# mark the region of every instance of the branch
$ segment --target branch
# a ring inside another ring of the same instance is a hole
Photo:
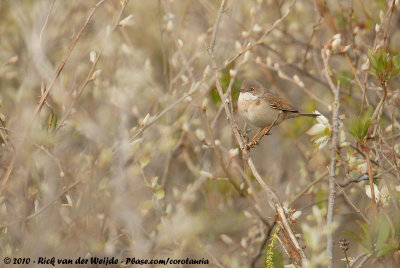
[[[61,127],[72,110],[73,107],[78,100],[82,94],[85,88],[90,81],[92,81],[92,76],[95,70],[95,68],[103,52],[106,42],[105,42],[101,48],[100,51],[94,60],[87,76],[85,80],[81,85],[77,91],[78,93],[76,97],[75,97],[67,110],[60,121],[60,123],[57,128],[57,130]],[[116,20],[111,30],[105,39],[107,40],[109,37],[118,26],[120,26],[120,22],[123,12],[128,4],[129,0],[125,0],[123,3]]]
[[[243,139],[239,132],[239,128],[228,105],[229,100],[227,98],[224,94],[221,84],[219,70],[215,61],[214,50],[215,40],[211,40],[210,46],[207,50],[213,63],[215,72],[216,86],[218,93],[222,101],[221,103],[223,107],[229,123],[241,150],[243,159],[246,161],[255,178],[267,196],[268,202],[272,209],[276,210],[284,231],[290,240],[288,244],[292,247],[300,257],[300,258],[305,260],[306,256],[303,250],[300,246],[290,226],[282,205],[277,196],[270,187],[266,184],[257,170],[249,154],[249,152]],[[217,31],[221,16],[224,10],[225,0],[222,0],[218,15],[214,27],[214,31]],[[289,12],[289,10],[283,17],[275,22],[271,29],[267,30],[262,37],[260,43],[262,43],[262,39],[278,25],[282,21],[286,18]],[[294,0],[289,8],[293,5],[295,1]]]
[[[35,110],[34,115],[34,119],[36,118],[44,104],[50,92],[54,86],[56,81],[65,65],[70,56],[78,41],[84,31],[87,27],[96,10],[105,0],[101,0],[94,6],[91,12],[87,18],[84,24],[81,28],[80,30],[75,36],[70,45],[59,66],[53,79],[49,85],[46,90],[42,95],[38,105]]]
[[[48,23],[49,18],[55,2],[55,0],[53,0],[52,4],[51,5],[45,20],[44,24],[41,29],[39,36],[40,43],[42,40],[42,36],[45,29]]]
[[[290,4],[286,12],[282,17],[275,21],[271,27],[265,31],[263,35],[254,43],[253,44],[249,43],[247,47],[241,51],[236,55],[225,63],[219,70],[221,70],[227,67],[228,66],[238,58],[255,47],[264,43],[264,38],[271,32],[282,22],[286,19],[289,14],[291,9],[296,1],[297,0],[293,0]],[[214,28],[215,30],[215,25]]]
[[[192,95],[199,89],[201,84],[203,80],[202,81],[194,83],[188,93],[185,94],[167,107],[157,115],[154,117],[137,132],[129,141],[131,143],[135,141],[146,129],[152,125],[159,119],[164,115],[171,110],[177,105],[187,98],[188,97]]]
[[[30,130],[41,109],[45,103],[48,96],[59,76],[71,54],[77,43],[82,34],[87,27],[96,10],[105,0],[101,0],[93,7],[89,15],[80,30],[75,36],[70,45],[59,66],[58,67],[56,72],[52,80],[49,85],[45,91],[42,95],[40,100],[36,108],[32,119],[27,126],[23,133],[23,137],[24,137],[16,149],[7,168],[7,170],[3,177],[0,188],[0,196],[2,195],[9,180],[15,165],[18,153],[23,146],[25,138]]]
[[[350,199],[346,193],[341,186],[337,183],[335,178],[333,177],[331,177],[331,178],[341,191],[342,192],[344,197],[346,201],[355,211],[355,212],[359,214],[367,224],[369,224],[369,220],[366,217],[361,211]]]
[[[333,223],[335,200],[335,171],[337,159],[336,156],[339,149],[339,142],[338,135],[340,126],[339,111],[340,104],[339,95],[339,88],[335,86],[329,74],[328,60],[327,55],[328,49],[324,47],[321,50],[321,56],[323,60],[324,68],[323,72],[328,83],[332,91],[334,96],[334,100],[332,104],[332,128],[331,145],[330,149],[331,153],[331,159],[329,171],[330,179],[329,184],[328,210],[327,215],[327,225],[331,225]],[[327,235],[327,252],[330,263],[328,267],[333,268],[333,233],[329,232]]]
[[[23,219],[8,223],[4,225],[0,226],[0,228],[6,228],[9,226],[15,225],[16,224],[22,222],[28,221],[32,219],[50,207],[57,201],[62,197],[68,192],[78,185],[83,182],[84,179],[79,179],[72,184],[66,189],[61,192],[53,199],[45,205],[32,214],[28,216]]]
[[[383,48],[386,49],[388,36],[388,30],[390,25],[390,21],[396,4],[396,0],[393,0],[391,6],[386,15],[386,17],[388,17],[386,24],[385,31],[384,29],[383,44]]]
[[[224,7],[226,2],[226,0],[222,0],[218,14],[216,20],[215,25],[214,23],[212,38],[210,42],[209,51],[210,54],[213,55],[215,45],[216,37],[218,31],[219,23],[220,25],[220,20],[224,11]],[[215,59],[214,57],[214,64],[216,64]],[[215,67],[217,67],[216,65]]]

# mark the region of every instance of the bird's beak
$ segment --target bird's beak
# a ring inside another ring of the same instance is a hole
[[[246,90],[241,88],[237,90],[242,93],[242,92],[246,92]]]

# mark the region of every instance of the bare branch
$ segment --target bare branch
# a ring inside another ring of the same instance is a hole
[[[338,137],[340,125],[339,112],[340,103],[339,96],[339,88],[335,86],[328,72],[329,72],[328,59],[327,55],[329,50],[325,47],[321,49],[321,56],[323,60],[324,68],[323,72],[326,79],[332,91],[334,96],[334,100],[332,104],[332,121],[331,144],[330,148],[331,154],[331,159],[329,171],[330,178],[329,183],[328,211],[327,214],[327,224],[330,225],[333,223],[334,214],[335,198],[335,171],[337,159],[337,155],[339,148],[339,141]],[[330,260],[329,268],[333,268],[333,233],[327,233],[327,251],[328,257]]]
[[[32,119],[27,126],[24,132],[24,138],[26,137],[31,128],[41,109],[45,103],[48,96],[59,76],[71,54],[77,43],[82,34],[87,27],[96,10],[105,0],[101,0],[93,7],[90,13],[85,22],[78,33],[77,33],[72,41],[57,70],[54,77],[45,91],[42,95],[39,103],[36,108]],[[0,196],[3,193],[11,175],[14,168],[17,157],[18,154],[23,145],[25,138],[21,142],[17,147],[15,151],[7,168],[7,170],[3,177],[0,188]]]
[[[232,58],[225,63],[224,66],[220,67],[220,70],[224,69],[237,59],[248,51],[252,50],[255,47],[264,43],[264,38],[270,33],[282,22],[287,18],[289,14],[291,9],[296,1],[297,0],[293,0],[290,4],[285,14],[273,23],[273,24],[270,28],[266,30],[262,36],[254,43],[253,44],[249,43],[249,45]]]
[[[289,243],[292,245],[302,259],[307,258],[303,250],[300,246],[288,222],[287,217],[281,204],[277,196],[267,184],[266,184],[257,170],[249,154],[249,152],[243,139],[239,132],[239,128],[227,103],[229,101],[224,94],[221,84],[219,70],[215,69],[216,86],[219,95],[222,101],[222,105],[224,108],[227,119],[230,125],[234,135],[239,145],[242,152],[242,158],[246,161],[257,181],[260,185],[268,198],[268,202],[272,209],[276,210],[285,232],[288,234],[290,241]],[[260,43],[263,43],[262,39],[278,25],[280,21],[282,21],[288,16],[290,8],[294,3],[296,1],[293,1],[290,6],[288,12],[279,20],[275,22],[272,28],[266,31],[260,40]],[[218,29],[218,25],[220,21],[220,17],[224,9],[225,0],[223,0],[220,7],[218,16],[214,26],[214,30]],[[217,66],[213,50],[214,46],[209,46],[208,52],[213,63],[215,67]]]

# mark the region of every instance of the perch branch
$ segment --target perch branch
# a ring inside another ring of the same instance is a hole
[[[225,113],[232,130],[241,150],[243,159],[246,161],[255,178],[265,193],[268,199],[268,202],[272,209],[276,210],[277,213],[285,232],[287,233],[290,240],[290,245],[292,245],[302,259],[306,259],[306,256],[291,228],[288,221],[282,205],[277,196],[269,186],[265,183],[255,166],[244,141],[240,134],[238,125],[234,119],[227,102],[230,101],[225,96],[221,84],[219,70],[215,59],[214,52],[215,40],[212,40],[207,50],[213,63],[215,72],[216,86],[220,98],[221,98]],[[222,0],[217,19],[214,26],[214,31],[218,30],[218,25],[220,21],[220,18],[224,10],[225,0]],[[281,21],[286,18],[289,12],[287,12],[281,19],[274,23],[275,27]],[[264,38],[267,34],[271,32],[274,27],[273,25],[270,31],[266,31],[260,40]],[[290,4],[292,6],[295,1]]]

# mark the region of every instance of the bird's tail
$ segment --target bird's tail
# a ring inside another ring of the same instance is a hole
[[[315,117],[320,116],[320,114],[308,113],[299,113],[300,116],[304,116]]]

